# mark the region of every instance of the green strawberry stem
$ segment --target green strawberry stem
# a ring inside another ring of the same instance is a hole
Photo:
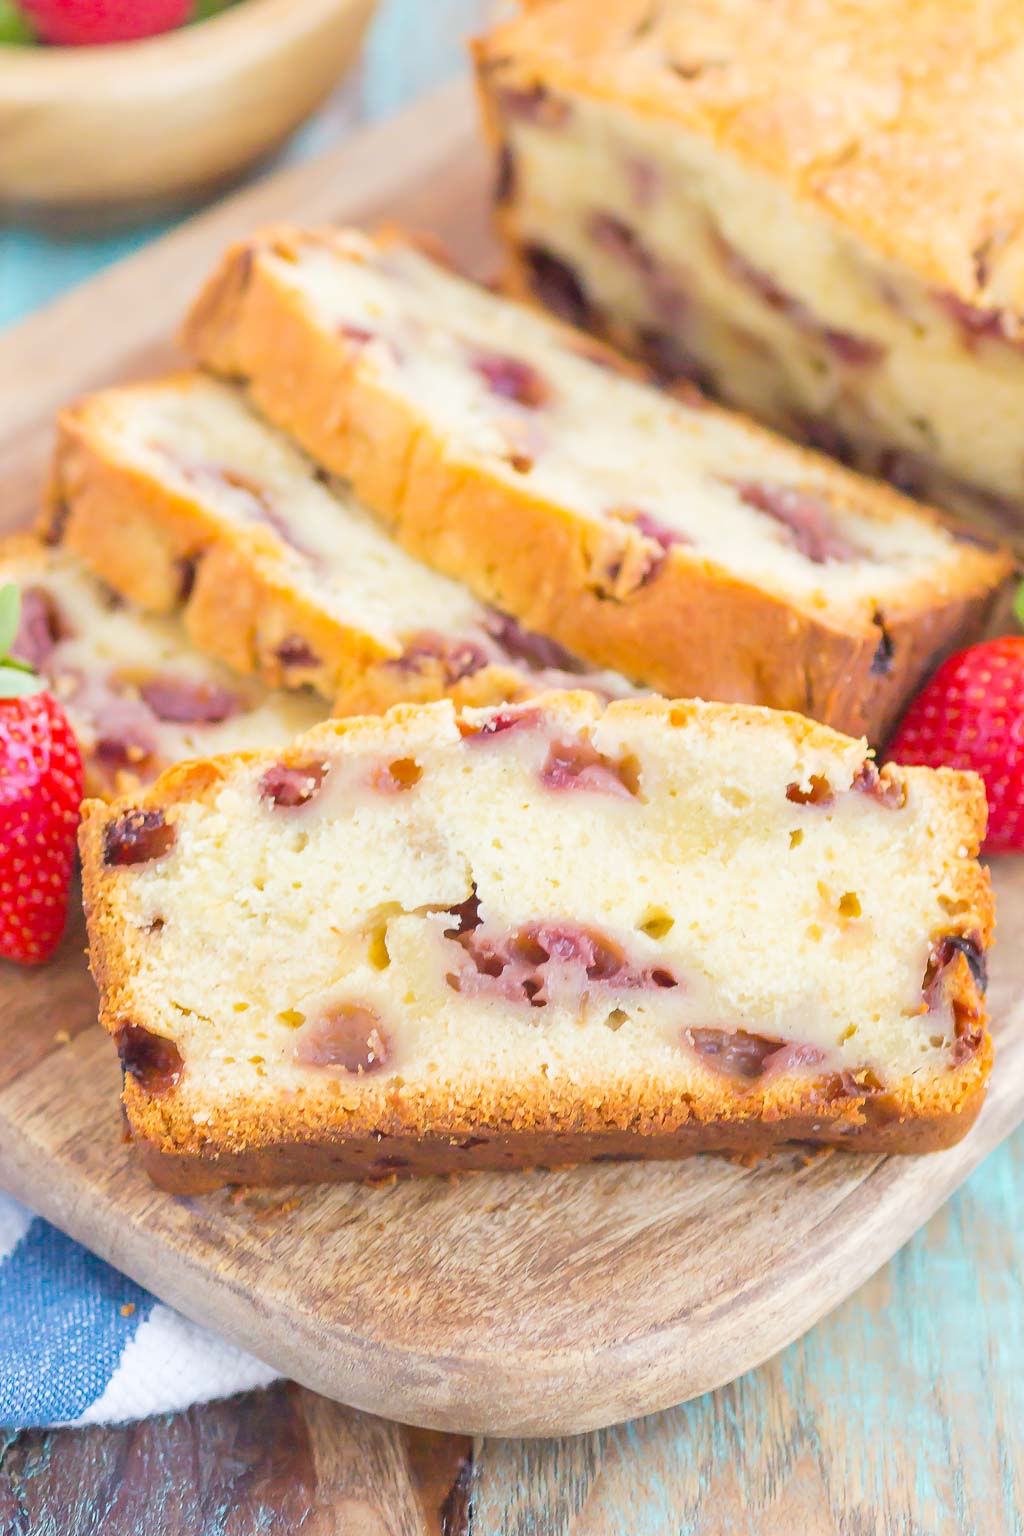
[[[1024,583],[1017,590],[1014,600],[1013,609],[1015,618],[1022,627],[1024,627]]]
[[[193,24],[208,19],[233,5],[237,0],[196,0],[190,19]]]
[[[19,626],[21,598],[19,589],[14,584],[7,584],[0,588],[0,699],[24,696],[41,691],[42,686],[32,667],[10,654]]]
[[[21,46],[33,44],[36,40],[35,34],[28,20],[11,0],[0,0],[0,46]]]

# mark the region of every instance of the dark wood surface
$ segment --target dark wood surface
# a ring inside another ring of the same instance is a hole
[[[342,1408],[289,1383],[268,1390],[114,1429],[26,1433],[10,1439],[0,1454],[0,1531],[5,1536],[254,1536],[258,1534],[313,1536],[467,1536],[473,1444],[470,1439],[405,1428]]]

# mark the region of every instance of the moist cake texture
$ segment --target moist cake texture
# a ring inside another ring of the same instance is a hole
[[[974,635],[1011,563],[1006,551],[984,547],[903,498],[696,399],[685,403],[616,370],[613,357],[580,334],[466,282],[398,239],[373,242],[356,232],[279,231],[256,237],[230,252],[193,309],[184,337],[200,362],[246,386],[256,406],[391,525],[403,546],[568,649],[671,696],[695,695],[791,708],[881,742],[909,697],[948,650]]]
[[[476,46],[484,118],[495,149],[498,224],[510,252],[513,286],[640,353],[666,378],[692,378],[754,415],[932,500],[999,519],[1019,537],[1024,526],[1024,465],[1015,428],[1024,404],[1024,256],[1019,203],[1024,157],[1018,6],[1011,0],[910,0],[887,6],[859,0],[607,0],[551,0],[498,27]]]
[[[516,699],[545,688],[571,686],[586,673],[586,686],[612,697],[633,691],[622,677],[594,673],[553,641],[533,633],[404,552],[344,486],[330,483],[311,461],[249,408],[239,391],[196,373],[93,395],[62,415],[42,532],[72,549],[87,565],[133,602],[156,612],[182,611],[186,629],[197,646],[242,672],[256,673],[272,687],[315,687],[339,714],[382,710],[398,700],[426,700],[446,696],[476,704]]]
[[[176,621],[139,612],[81,566],[68,551],[45,548],[27,535],[0,540],[0,586],[12,582],[21,590],[21,618],[12,653],[31,665],[64,709],[82,752],[87,793],[104,798],[154,780],[163,769],[188,758],[239,750],[277,747],[323,718],[327,708],[311,695],[273,695],[252,679],[243,678],[194,651]]]
[[[774,1146],[794,1138],[871,1150],[924,1151],[958,1140],[980,1106],[991,1055],[982,995],[993,913],[987,875],[975,860],[986,812],[979,779],[949,770],[875,768],[865,745],[799,718],[747,707],[648,700],[601,704],[593,695],[570,692],[494,709],[457,711],[449,701],[318,726],[281,754],[244,754],[172,769],[147,793],[86,807],[81,842],[91,955],[103,1021],[122,1053],[128,1121],[149,1169],[167,1187],[354,1177]]]

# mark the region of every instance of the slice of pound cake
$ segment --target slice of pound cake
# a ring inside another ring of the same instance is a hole
[[[260,236],[230,252],[191,314],[185,338],[204,364],[247,385],[258,407],[391,523],[404,546],[567,648],[661,691],[792,708],[842,728],[883,740],[910,694],[946,651],[975,632],[1011,562],[1006,552],[978,546],[907,500],[700,401],[688,404],[608,367],[609,356],[572,330],[466,282],[408,245],[349,232],[283,233]]]
[[[277,747],[322,718],[327,709],[311,695],[274,695],[253,680],[242,678],[194,651],[176,621],[140,613],[87,571],[66,550],[48,550],[26,535],[0,541],[0,586],[12,583],[21,590],[21,616],[12,653],[32,666],[63,707],[82,751],[88,794],[105,797],[150,782],[164,769],[185,759],[232,751]]]
[[[270,686],[314,687],[342,713],[379,711],[398,701],[445,697],[476,704],[516,699],[545,688],[571,686],[586,672],[586,686],[611,696],[632,691],[621,677],[596,675],[551,640],[525,631],[514,619],[478,601],[463,587],[404,553],[371,514],[250,409],[238,391],[200,374],[95,394],[62,415],[42,532],[48,540],[70,547],[96,572],[133,602],[159,612],[182,609],[186,628],[197,646],[243,672],[257,672]]]
[[[1018,0],[908,0],[891,5],[795,0],[552,0],[497,28],[477,46],[478,76],[486,121],[495,148],[498,224],[510,250],[515,287],[642,354],[663,376],[695,378],[752,414],[941,503],[980,509],[1024,532],[1024,462],[1016,426],[1024,409],[1024,257],[1018,189],[1024,176],[1024,131]]]
[[[564,693],[513,706],[458,712],[449,701],[318,726],[283,753],[226,757],[171,770],[149,793],[86,807],[81,840],[92,963],[104,1022],[122,1054],[128,1121],[150,1172],[167,1187],[198,1190],[225,1181],[314,1180],[769,1148],[795,1138],[867,1150],[920,1151],[948,1146],[968,1130],[982,1099],[991,1056],[982,989],[993,915],[988,879],[975,857],[986,814],[980,780],[951,770],[875,768],[864,744],[795,716],[746,707],[650,700],[601,704],[589,693]]]

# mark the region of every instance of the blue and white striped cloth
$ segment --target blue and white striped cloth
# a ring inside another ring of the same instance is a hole
[[[274,1370],[189,1321],[8,1197],[0,1194],[0,1427],[21,1428],[62,1424],[87,1425],[136,1419],[266,1385],[278,1375]]]

